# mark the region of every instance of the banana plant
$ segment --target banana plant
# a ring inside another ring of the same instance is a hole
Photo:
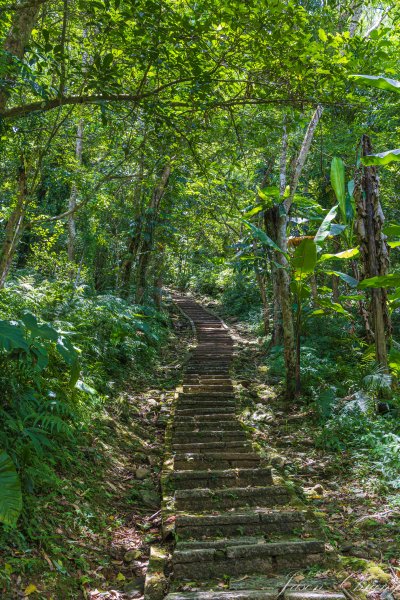
[[[400,81],[380,76],[375,76],[359,74],[354,74],[349,77],[356,80],[361,84],[400,94]],[[368,155],[361,158],[361,161],[364,166],[385,166],[393,162],[400,162],[400,148],[379,153]]]

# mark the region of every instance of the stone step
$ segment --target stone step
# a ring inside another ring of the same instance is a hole
[[[310,566],[322,561],[324,554],[324,543],[317,540],[307,541],[288,541],[249,545],[239,545],[215,549],[210,548],[190,550],[175,550],[172,560],[174,578],[183,579],[187,578],[192,579],[195,572],[197,579],[202,578],[206,579],[225,576],[237,576],[256,573],[269,574],[277,573],[290,568],[298,568]]]
[[[178,398],[183,400],[187,399],[192,400],[196,400],[200,401],[205,399],[226,400],[235,401],[235,395],[232,393],[221,392],[209,391],[204,392],[179,392]]]
[[[303,511],[295,510],[280,510],[259,509],[245,512],[227,512],[215,514],[176,514],[175,531],[180,539],[215,537],[219,535],[223,537],[258,534],[281,535],[288,535],[303,529],[305,522],[305,515]]]
[[[200,416],[204,416],[216,414],[219,415],[224,415],[224,418],[231,414],[233,419],[235,417],[234,406],[231,404],[226,405],[225,405],[212,408],[213,407],[202,407],[200,408],[192,406],[187,407],[185,404],[182,408],[178,405],[175,411],[175,417],[194,416],[192,417]]]
[[[196,408],[200,409],[213,408],[217,410],[219,407],[224,408],[235,408],[236,404],[235,400],[228,398],[229,399],[219,398],[207,400],[203,399],[200,400],[196,398],[182,398],[178,396],[176,404],[177,409]]]
[[[278,600],[279,589],[272,589],[270,590],[229,590],[223,591],[217,590],[193,592],[181,592],[169,593],[165,598],[165,600]]]
[[[222,430],[205,431],[197,431],[175,430],[172,434],[172,439],[173,443],[189,443],[192,441],[195,443],[204,443],[210,441],[246,441],[247,437],[246,433],[243,429],[235,430]]]
[[[184,592],[177,592],[169,593],[164,600],[345,600],[346,596],[343,593],[320,589],[316,590],[291,590],[289,585],[287,589],[282,585],[273,587],[274,579],[269,582],[270,587],[263,589],[220,590],[216,589],[211,589],[208,591]],[[212,586],[212,582],[210,582],[210,589]]]
[[[202,471],[198,470],[188,471],[189,470],[174,471],[169,477],[170,482],[175,490],[202,488],[214,489],[223,488],[234,488],[252,486],[264,486],[272,484],[271,468],[267,467],[260,467],[256,468],[247,468],[215,470],[211,472],[206,470]]]
[[[251,442],[232,440],[234,441],[212,441],[196,443],[172,443],[172,450],[176,451],[185,452],[206,453],[210,451],[222,451],[227,450],[237,452],[250,452],[253,448]]]
[[[204,432],[223,431],[242,431],[242,427],[239,422],[232,420],[223,421],[221,420],[208,421],[204,420],[190,421],[181,421],[181,418],[174,421],[173,431],[178,432],[194,433],[200,431]],[[187,419],[185,416],[183,419]]]
[[[257,507],[273,507],[290,503],[290,495],[286,487],[282,486],[272,485],[272,486],[238,488],[227,488],[211,490],[207,489],[177,490],[175,493],[175,507],[178,511],[191,510],[198,512],[200,511],[222,509],[227,510],[232,508]]]
[[[223,392],[227,392],[231,394],[233,393],[234,389],[232,385],[216,385],[215,383],[198,385],[191,384],[187,384],[183,383],[183,393],[196,393],[200,392],[201,393],[205,392],[208,393],[212,393],[216,392],[218,393]]]
[[[207,423],[215,421],[219,422],[222,420],[231,422],[236,424],[240,423],[236,419],[235,412],[224,412],[226,411],[210,413],[207,412],[203,413],[199,413],[192,411],[192,414],[188,415],[176,415],[174,421],[175,424],[188,423]]]
[[[200,469],[198,470],[213,469],[254,468],[258,466],[261,460],[259,455],[253,452],[249,453],[221,452],[217,453],[210,451],[209,453],[197,454],[191,453],[175,454],[174,459],[174,468],[181,470],[189,470]]]

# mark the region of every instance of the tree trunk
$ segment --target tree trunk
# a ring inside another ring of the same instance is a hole
[[[171,163],[165,165],[158,184],[153,193],[143,230],[143,239],[139,259],[137,279],[136,298],[136,302],[140,304],[143,300],[147,284],[147,272],[153,248],[154,234],[159,207],[167,186],[171,172]]]
[[[6,226],[4,239],[0,255],[0,289],[4,287],[6,279],[11,267],[12,263],[18,244],[23,232],[25,214],[27,199],[27,191],[26,172],[23,158],[22,160],[18,176],[18,184],[17,203],[8,221]]]
[[[40,7],[47,0],[25,0],[27,1],[17,3],[15,11],[13,15],[10,28],[3,44],[3,48],[9,55],[7,63],[11,68],[9,73],[5,75],[5,83],[0,86],[0,113],[5,109],[7,104],[10,90],[16,78],[16,74],[12,72],[12,67],[13,57],[21,60],[24,55],[26,47],[29,41],[39,13]]]
[[[71,212],[68,217],[68,259],[73,263],[75,259],[76,224],[75,217],[75,213]],[[75,155],[78,166],[80,166],[82,162],[83,138],[83,119],[81,119],[78,125],[77,131]],[[72,183],[72,187],[68,205],[68,211],[75,211],[78,193],[78,189],[76,183]]]
[[[288,269],[288,263],[284,254],[280,252],[275,252],[275,261],[280,265],[276,269],[275,274],[277,298],[279,298],[280,309],[282,317],[284,352],[284,357],[286,373],[286,393],[287,399],[293,399],[296,394],[296,383],[295,376],[296,370],[295,347],[295,339],[290,288],[290,277]],[[285,254],[287,251],[287,238],[286,234],[287,216],[282,210],[282,206],[276,205],[267,211],[266,216],[266,222],[269,235],[281,249]]]
[[[145,155],[143,151],[140,158],[138,175],[133,196],[133,210],[135,215],[134,230],[128,238],[128,242],[126,256],[121,265],[121,286],[123,298],[129,296],[132,268],[137,256],[140,247],[142,227],[142,217],[140,214],[140,202],[142,194],[142,190],[144,175],[144,161]]]
[[[379,200],[379,180],[376,167],[363,167],[358,176],[355,198],[357,215],[356,228],[360,244],[360,254],[363,267],[363,274],[365,278],[385,275],[388,271],[389,261],[388,249],[383,232],[384,216]],[[390,331],[390,319],[387,306],[387,294],[385,289],[377,288],[370,291],[371,305],[371,311],[377,363],[384,369],[388,369],[387,348],[387,337]],[[368,136],[362,135],[362,156],[372,153],[371,143]]]

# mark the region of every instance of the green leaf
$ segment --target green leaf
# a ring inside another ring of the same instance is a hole
[[[64,336],[60,336],[57,340],[56,348],[61,356],[68,365],[73,365],[76,360],[77,360],[78,356],[77,352],[73,346],[69,339]]]
[[[246,212],[244,214],[245,217],[248,218],[256,214],[257,214],[263,210],[263,206],[259,205]]]
[[[346,197],[345,170],[344,164],[341,158],[337,157],[333,157],[331,165],[330,178],[333,189],[339,205],[342,216],[343,222],[347,224]]]
[[[370,86],[385,90],[392,91],[400,93],[400,81],[380,76],[376,76],[357,74],[353,74],[348,76],[358,81],[359,83]]]
[[[359,289],[382,288],[395,287],[400,286],[400,274],[393,273],[382,276],[377,276],[360,281],[358,285]]]
[[[318,31],[318,35],[320,39],[322,42],[326,42],[328,39],[326,32],[322,29],[320,28]]]
[[[15,527],[22,509],[22,496],[20,480],[14,464],[13,462],[6,452],[0,452],[0,521],[10,526]]]
[[[97,391],[93,388],[85,383],[85,382],[81,380],[77,380],[76,385],[75,383],[75,388],[79,389],[79,390],[89,394],[92,395],[96,395],[97,393]]]
[[[335,275],[344,281],[351,287],[357,287],[357,286],[359,282],[353,277],[345,273],[337,271],[327,271],[324,273],[331,275]]]
[[[309,299],[311,295],[311,288],[307,285],[298,281],[295,280],[291,281],[290,286],[291,291],[297,300],[303,301]]]
[[[314,238],[314,243],[320,245],[331,233],[331,222],[335,219],[337,212],[337,205],[335,205],[329,212],[324,219],[321,224]]]
[[[297,247],[291,259],[291,264],[295,274],[295,279],[300,279],[314,272],[317,261],[317,247],[314,240],[306,238]]]
[[[331,259],[340,259],[340,260],[353,258],[359,254],[359,249],[357,248],[353,248],[334,254],[323,254],[320,258],[318,262],[322,262]]]
[[[364,166],[383,166],[391,163],[392,162],[400,162],[400,148],[398,149],[391,150],[377,154],[367,155],[361,158],[361,161]]]
[[[262,230],[251,223],[243,219],[243,222],[252,232],[254,236],[263,244],[272,248],[278,252],[283,253],[282,249]]]
[[[27,342],[25,338],[23,329],[19,323],[6,321],[0,321],[0,349],[8,352],[14,349],[22,349],[27,352],[29,351],[29,347]]]
[[[389,224],[385,226],[384,225],[383,232],[385,235],[390,236],[400,237],[400,225],[396,224]]]
[[[390,241],[388,242],[387,242],[389,247],[391,248],[395,248],[400,246],[400,241]]]

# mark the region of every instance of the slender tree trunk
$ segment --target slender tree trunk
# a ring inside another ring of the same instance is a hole
[[[68,217],[68,258],[72,263],[75,259],[76,226],[75,213],[71,212]],[[83,141],[83,119],[81,119],[78,125],[76,140],[75,156],[78,165],[81,165],[82,161]],[[68,206],[68,211],[75,211],[77,202],[78,190],[75,181],[72,185]]]
[[[132,271],[133,265],[137,257],[141,241],[142,225],[142,217],[140,214],[140,202],[142,195],[142,191],[144,175],[144,161],[145,155],[143,151],[140,158],[138,175],[133,196],[133,210],[135,215],[134,229],[128,239],[127,252],[121,266],[121,282],[122,294],[124,297],[128,297],[130,288]]]
[[[383,233],[384,215],[379,200],[379,180],[376,167],[363,167],[357,185],[355,197],[357,214],[356,227],[360,243],[360,253],[365,278],[384,275],[388,273],[389,259],[388,248]],[[387,297],[386,290],[382,288],[372,289],[370,294],[371,302],[371,311],[377,363],[383,368],[387,370],[388,366],[387,351],[387,338],[391,327],[387,304]],[[362,152],[364,156],[372,152],[371,141],[365,134],[362,138]]]
[[[154,237],[154,233],[159,207],[167,186],[171,172],[171,163],[165,165],[158,184],[154,190],[148,211],[146,221],[143,230],[143,239],[139,259],[137,279],[136,302],[140,304],[143,300],[147,284],[147,273],[153,247]]]
[[[161,310],[162,304],[162,288],[163,284],[164,262],[164,258],[165,250],[164,246],[160,245],[157,260],[157,265],[155,270],[154,281],[154,290],[153,297],[155,305],[157,310]]]
[[[3,44],[3,49],[8,53],[9,57],[7,61],[9,68],[9,72],[5,76],[5,83],[0,86],[0,114],[6,107],[10,91],[16,79],[16,75],[17,71],[13,72],[12,66],[13,56],[20,60],[23,58],[26,47],[30,39],[32,31],[36,23],[41,5],[47,0],[26,0],[21,2],[17,2],[14,14],[13,15],[10,28]]]
[[[0,289],[4,287],[6,279],[11,267],[12,263],[18,244],[23,232],[27,198],[27,186],[25,165],[22,158],[18,176],[18,184],[17,203],[6,225],[4,239],[0,255]]]
[[[284,354],[286,374],[286,393],[287,399],[291,399],[295,397],[296,393],[296,386],[295,375],[296,371],[295,348],[295,335],[293,322],[292,303],[290,291],[290,283],[289,266],[286,258],[284,254],[280,252],[275,252],[275,260],[279,265],[276,269],[275,273],[277,298],[279,299],[280,309],[282,317]],[[266,216],[267,229],[270,236],[285,253],[287,252],[287,241],[286,230],[287,218],[286,214],[282,214],[282,209],[278,204],[267,211]]]

